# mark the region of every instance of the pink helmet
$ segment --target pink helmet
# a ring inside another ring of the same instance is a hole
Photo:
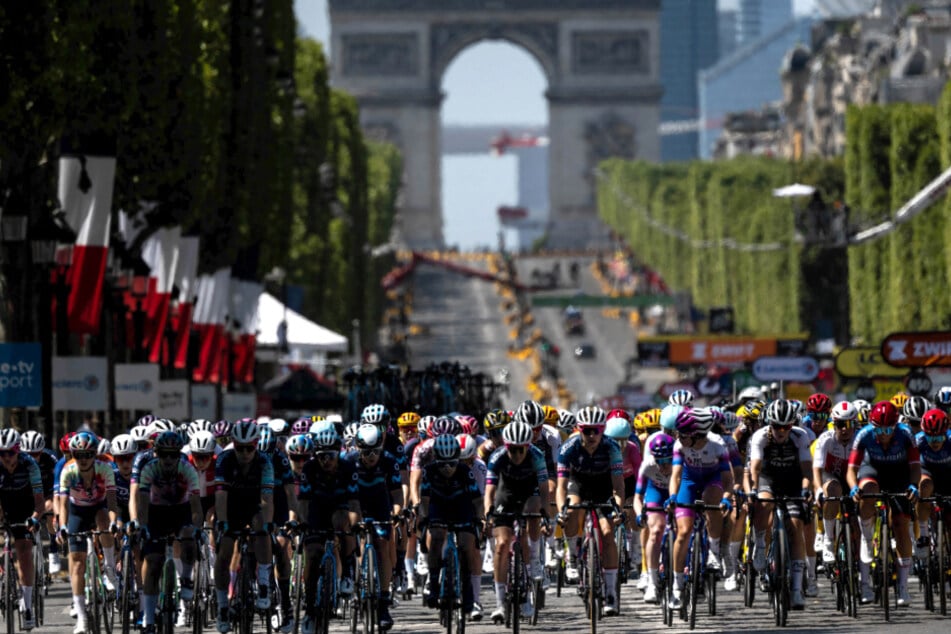
[[[459,415],[454,418],[461,424],[463,433],[470,435],[474,434],[478,428],[478,421],[473,416],[467,415]]]

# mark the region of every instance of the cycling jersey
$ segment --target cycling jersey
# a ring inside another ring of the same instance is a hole
[[[910,483],[910,465],[920,464],[919,450],[911,434],[907,429],[897,425],[887,448],[878,442],[872,424],[868,424],[856,433],[849,456],[849,466],[858,468],[858,481],[871,480],[877,481],[881,489],[888,492],[902,492]]]
[[[32,514],[34,495],[43,495],[43,485],[38,463],[29,455],[21,452],[17,457],[17,461],[12,471],[0,466],[0,502],[5,512],[17,501],[27,500]]]
[[[37,464],[39,468],[42,480],[44,498],[48,499],[54,494],[54,473],[57,462],[57,456],[49,449],[44,447],[43,451],[27,454],[31,456]]]
[[[750,454],[751,460],[762,460],[762,474],[774,481],[784,481],[788,478],[792,480],[798,490],[801,478],[809,475],[802,473],[801,462],[811,462],[811,455],[809,451],[810,442],[804,429],[795,426],[790,430],[786,442],[780,443],[770,440],[772,433],[770,427],[764,427],[753,434],[750,443]]]
[[[827,476],[836,478],[844,482],[846,475],[849,455],[852,439],[845,443],[836,440],[836,433],[834,429],[823,432],[816,441],[813,459],[814,466],[819,467],[822,472],[824,483]]]
[[[489,458],[496,450],[502,446],[502,443],[498,444],[490,438],[479,445],[477,451],[477,456],[487,463]]]
[[[438,522],[467,523],[473,522],[475,516],[473,502],[481,497],[474,475],[467,465],[459,462],[452,475],[447,477],[442,471],[439,463],[432,463],[423,469],[420,493],[420,498],[429,498],[429,515],[430,521]]]
[[[529,488],[537,492],[539,486],[547,486],[548,474],[542,453],[536,446],[530,446],[528,454],[520,464],[515,464],[504,447],[497,448],[491,455],[487,464],[486,485],[497,485],[501,488]]]
[[[356,472],[360,505],[365,517],[380,521],[388,520],[392,513],[393,504],[391,495],[391,491],[401,489],[402,483],[399,464],[395,458],[386,452],[381,453],[375,465],[369,466],[361,459],[358,451],[352,451],[345,459],[352,464]]]
[[[308,510],[308,517],[303,519],[313,528],[319,530],[332,530],[331,520],[333,511],[348,509],[350,503],[359,501],[359,491],[356,471],[352,463],[338,458],[335,470],[329,471],[322,468],[319,460],[314,459],[304,464],[299,480],[299,489],[298,496],[301,501],[309,501]]]
[[[403,444],[403,453],[406,460],[409,461],[412,457],[414,453],[416,448],[423,440],[419,435],[407,441]]]
[[[604,437],[591,454],[584,447],[582,435],[577,435],[569,438],[561,448],[557,463],[557,474],[559,478],[578,478],[585,479],[602,477],[606,475],[623,475],[623,462],[619,446],[613,439]]]
[[[275,488],[274,491],[274,522],[280,525],[288,521],[289,517],[289,502],[285,488],[285,485],[293,485],[296,479],[287,456],[282,451],[276,450],[270,456],[274,471]]]
[[[433,451],[434,439],[426,439],[416,445],[410,461],[410,471],[420,471],[426,465],[432,462],[433,458],[432,451]]]
[[[131,483],[138,483],[141,470],[144,466],[146,464],[156,456],[152,448],[138,452],[135,456],[133,463],[132,471],[130,479]]]
[[[555,473],[555,467],[561,443],[561,439],[557,430],[544,424],[540,429],[537,438],[533,438],[532,445],[543,451],[547,473]]]
[[[731,465],[734,469],[742,467],[743,463],[743,457],[739,450],[739,446],[734,438],[731,434],[717,434],[726,446],[728,451]]]
[[[60,456],[58,459],[54,467],[53,476],[53,492],[54,496],[58,496],[60,492],[59,489],[62,471],[67,461],[66,456]]]
[[[718,480],[722,472],[731,472],[728,450],[720,437],[712,433],[708,433],[707,441],[702,449],[697,450],[693,447],[685,447],[678,438],[674,445],[673,456],[673,466],[682,466],[682,479],[688,479],[694,482],[698,482]]]
[[[229,504],[240,497],[247,503],[255,504],[259,501],[262,494],[271,493],[275,485],[274,472],[271,460],[264,454],[257,451],[244,471],[238,461],[234,449],[223,451],[216,462],[215,475],[216,490],[229,492],[237,495],[229,495]]]
[[[662,508],[669,495],[669,486],[670,474],[664,474],[652,455],[648,452],[641,463],[637,476],[635,487],[635,494],[643,496],[645,506],[652,508]]]
[[[474,458],[471,465],[467,465],[475,478],[480,495],[484,493],[487,476],[487,466],[484,461],[478,458]]]
[[[100,506],[105,503],[107,492],[115,492],[115,479],[113,470],[108,464],[98,461],[93,462],[93,473],[91,481],[88,487],[84,483],[77,463],[73,459],[63,467],[60,478],[59,497],[68,497],[70,503],[78,507],[91,507]]]
[[[130,493],[131,482],[130,477],[123,476],[114,462],[112,465],[115,482],[116,490],[117,509],[123,521],[128,521],[129,517]]]
[[[192,496],[199,496],[198,473],[191,464],[184,460],[176,462],[174,470],[167,471],[162,468],[162,460],[154,459],[144,466],[139,475],[139,488],[140,492],[149,494],[150,504],[156,506],[172,506],[186,504]],[[151,519],[155,511],[149,515]]]
[[[196,469],[198,475],[199,495],[204,498],[213,495],[216,489],[215,482],[215,474],[216,460],[209,460],[207,468],[203,470],[199,470],[195,460],[193,456],[189,453],[188,458],[189,463]]]
[[[400,470],[407,470],[408,458],[404,452],[404,448],[399,439],[398,433],[389,431],[384,438],[383,448],[384,452],[388,453],[395,459]]]
[[[935,487],[935,492],[942,495],[947,495],[951,490],[951,434],[946,434],[945,440],[941,446],[936,450],[932,448],[923,432],[919,432],[916,437],[916,442],[920,457],[922,474],[931,477]]]
[[[637,442],[633,442],[629,440],[626,444],[622,451],[622,472],[624,477],[627,478],[636,476],[642,462],[641,452]]]

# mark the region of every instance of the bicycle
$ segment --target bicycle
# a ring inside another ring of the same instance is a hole
[[[926,607],[929,603],[928,599],[930,595],[930,610],[934,612],[934,588],[937,584],[939,604],[939,610],[942,616],[947,616],[947,584],[949,580],[951,571],[951,558],[948,545],[949,541],[948,529],[944,520],[944,515],[951,507],[951,496],[935,495],[929,498],[923,498],[921,502],[930,502],[933,506],[931,518],[932,525],[931,538],[928,559],[924,567],[927,572],[927,579],[925,583],[926,599]]]
[[[673,518],[674,514],[670,513],[661,539],[659,568],[661,601],[661,605],[663,613],[663,623],[669,627],[673,626],[673,616],[672,597],[675,580],[675,576],[673,568],[673,547],[676,536],[676,523]],[[648,512],[665,512],[659,509],[648,509]]]
[[[569,504],[565,507],[571,510],[582,509],[586,515],[584,527],[584,534],[580,555],[584,563],[579,580],[579,592],[584,599],[587,617],[589,618],[591,634],[597,634],[597,623],[601,615],[604,597],[603,589],[605,584],[601,567],[601,537],[599,528],[598,511],[616,511],[614,504],[606,503],[582,502],[576,505]]]
[[[514,634],[519,634],[521,618],[520,612],[522,604],[527,603],[533,607],[532,625],[537,624],[538,602],[538,594],[541,589],[541,582],[533,580],[529,582],[531,578],[527,569],[522,548],[522,542],[524,531],[523,522],[528,519],[543,518],[541,513],[505,513],[491,512],[489,518],[498,519],[512,519],[513,538],[509,551],[509,565],[506,583],[504,624],[506,628],[511,628]]]
[[[853,540],[852,533],[852,523],[856,517],[853,499],[848,496],[823,497],[820,503],[838,502],[840,506],[838,525],[836,533],[833,537],[833,551],[835,559],[831,566],[825,565],[826,573],[831,579],[835,596],[837,609],[856,619],[858,615],[859,591],[859,583],[856,564],[856,544]]]
[[[300,629],[300,616],[304,593],[304,584],[303,573],[305,561],[303,534],[299,528],[292,530],[287,530],[288,536],[292,541],[293,545],[290,563],[291,567],[290,588],[291,609],[294,616],[294,625],[293,634],[297,634]]]
[[[685,587],[687,595],[681,606],[681,616],[686,618],[691,630],[696,629],[697,605],[702,591],[705,596],[708,614],[713,617],[716,613],[716,590],[717,572],[706,565],[709,552],[709,546],[705,511],[722,511],[721,505],[708,505],[699,499],[690,504],[672,504],[672,508],[689,508],[695,511],[693,526],[688,541],[687,564],[687,576]]]
[[[137,534],[130,535],[126,531],[123,535],[118,557],[118,571],[117,606],[122,634],[129,634],[134,629],[139,608],[136,584],[136,571],[135,558],[133,552],[136,546]]]
[[[889,524],[889,504],[899,499],[907,499],[906,493],[901,493],[879,492],[880,493],[862,493],[862,499],[876,500],[876,537],[873,541],[873,557],[871,573],[876,600],[883,608],[885,621],[889,621],[891,616],[891,601],[889,597],[890,588],[894,587],[894,607],[897,608],[897,555],[894,550],[890,533],[891,528]]]
[[[159,584],[159,591],[157,621],[157,631],[164,634],[173,634],[179,602],[179,598],[177,590],[177,574],[173,563],[174,549],[174,542],[181,541],[175,534],[169,534],[161,538],[165,543],[165,560],[162,566]]]
[[[100,632],[104,631],[108,634],[112,634],[114,625],[115,611],[115,599],[112,592],[107,591],[103,578],[103,572],[100,562],[101,555],[97,538],[101,535],[109,534],[109,531],[90,530],[74,533],[70,533],[70,537],[87,539],[86,563],[84,579],[87,620],[94,632]]]
[[[462,529],[471,528],[472,524],[457,524],[449,522],[433,522],[429,526],[445,529],[446,535],[442,556],[442,564],[440,568],[438,605],[440,617],[440,623],[445,629],[446,634],[452,634],[454,627],[457,634],[465,634],[466,616],[463,608],[464,602],[464,593],[468,587],[465,581],[465,575],[461,562],[457,545],[457,533]]]
[[[211,556],[211,547],[208,541],[205,527],[195,537],[197,541],[196,556],[193,571],[193,597],[190,608],[186,614],[186,624],[192,627],[193,634],[202,634],[205,628],[211,626],[217,613],[217,598],[212,579]]]
[[[773,504],[773,518],[770,543],[766,558],[767,565],[764,578],[777,626],[785,627],[787,623],[791,597],[791,572],[790,545],[787,526],[791,519],[787,507],[787,502],[806,502],[812,499],[806,497],[776,496],[772,498],[757,497],[756,501]]]
[[[737,581],[742,590],[744,601],[744,607],[752,607],[755,601],[757,580],[758,574],[753,563],[752,555],[755,547],[755,533],[752,523],[752,513],[749,509],[745,515],[745,531],[737,564]],[[741,499],[747,497],[744,491],[736,491],[737,501],[737,516],[739,513]]]
[[[392,521],[376,521],[368,520],[359,525],[363,534],[362,545],[362,553],[360,557],[360,571],[355,581],[354,596],[351,603],[351,631],[355,633],[357,623],[362,621],[364,634],[374,634],[378,629],[380,601],[382,597],[381,582],[379,571],[379,559],[371,537],[372,532],[382,529],[386,530],[392,527]]]
[[[307,534],[324,540],[324,551],[319,563],[320,573],[316,580],[315,613],[317,624],[316,630],[317,634],[328,634],[330,620],[335,617],[338,598],[336,544],[335,537],[345,535],[341,532],[323,531],[315,531]],[[351,631],[356,632],[356,621],[351,621]],[[351,616],[355,615],[355,611],[351,611]]]
[[[239,634],[252,634],[254,615],[260,616],[265,625],[266,631],[270,633],[272,629],[270,613],[275,601],[270,602],[272,607],[266,610],[258,610],[254,607],[258,592],[256,573],[256,559],[250,544],[251,538],[271,535],[266,531],[256,531],[249,528],[244,528],[239,531],[230,532],[229,535],[235,538],[238,552],[238,570],[236,575],[232,605],[237,605],[240,609],[231,609],[232,628]]]
[[[28,529],[28,533],[34,544],[34,562],[37,550],[35,539],[29,521],[20,523],[3,523],[0,528],[5,534],[2,560],[3,572],[2,577],[3,589],[0,595],[0,607],[3,611],[7,634],[13,634],[18,631],[22,630],[22,615],[19,610],[19,604],[20,592],[17,568],[14,564],[15,558],[15,552],[13,548],[14,537],[13,530],[23,528]],[[40,594],[39,589],[35,588],[31,607],[34,612],[34,618],[38,624],[37,599]]]

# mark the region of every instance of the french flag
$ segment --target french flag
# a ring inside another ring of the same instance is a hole
[[[173,328],[175,332],[174,346],[170,352],[170,356],[174,355],[174,367],[181,370],[187,366],[189,345],[192,322],[198,293],[198,259],[199,237],[183,237],[179,245],[179,258],[176,276],[175,285],[179,290],[173,313]]]
[[[225,337],[224,326],[230,304],[230,281],[231,271],[230,267],[220,269],[211,275],[202,276],[199,286],[194,321],[195,334],[198,338],[199,350],[198,360],[193,370],[193,380],[197,382],[213,382],[221,377],[214,371],[216,365],[220,363],[220,356]]]
[[[78,234],[72,253],[72,263],[66,278],[70,288],[67,306],[69,332],[85,335],[98,335],[100,327],[100,316],[103,303],[103,291],[111,226],[111,209],[116,168],[115,156],[75,154],[65,150],[59,161],[58,198],[68,224]]]
[[[158,363],[162,361],[166,327],[168,323],[172,291],[178,267],[181,236],[181,227],[160,229],[147,238],[142,249],[142,258],[151,268],[148,291],[145,303],[147,320],[142,344],[149,353],[149,362]]]
[[[232,376],[235,381],[252,385],[254,381],[254,367],[256,344],[256,333],[258,325],[258,316],[257,312],[259,299],[263,291],[263,285],[252,281],[232,281],[231,306],[231,313],[237,325],[237,338],[232,344]]]

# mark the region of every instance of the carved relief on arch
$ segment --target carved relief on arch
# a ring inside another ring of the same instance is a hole
[[[520,22],[456,22],[432,25],[430,40],[431,52],[430,56],[433,82],[439,84],[443,74],[455,56],[467,46],[483,40],[505,40],[523,47],[532,54],[542,67],[550,81],[556,76],[558,68],[558,27],[555,22]]]
[[[635,126],[614,112],[606,112],[599,117],[591,120],[585,124],[584,137],[586,144],[586,159],[585,178],[592,181],[594,171],[603,160],[615,157],[631,159],[635,157],[636,147],[636,130]]]

